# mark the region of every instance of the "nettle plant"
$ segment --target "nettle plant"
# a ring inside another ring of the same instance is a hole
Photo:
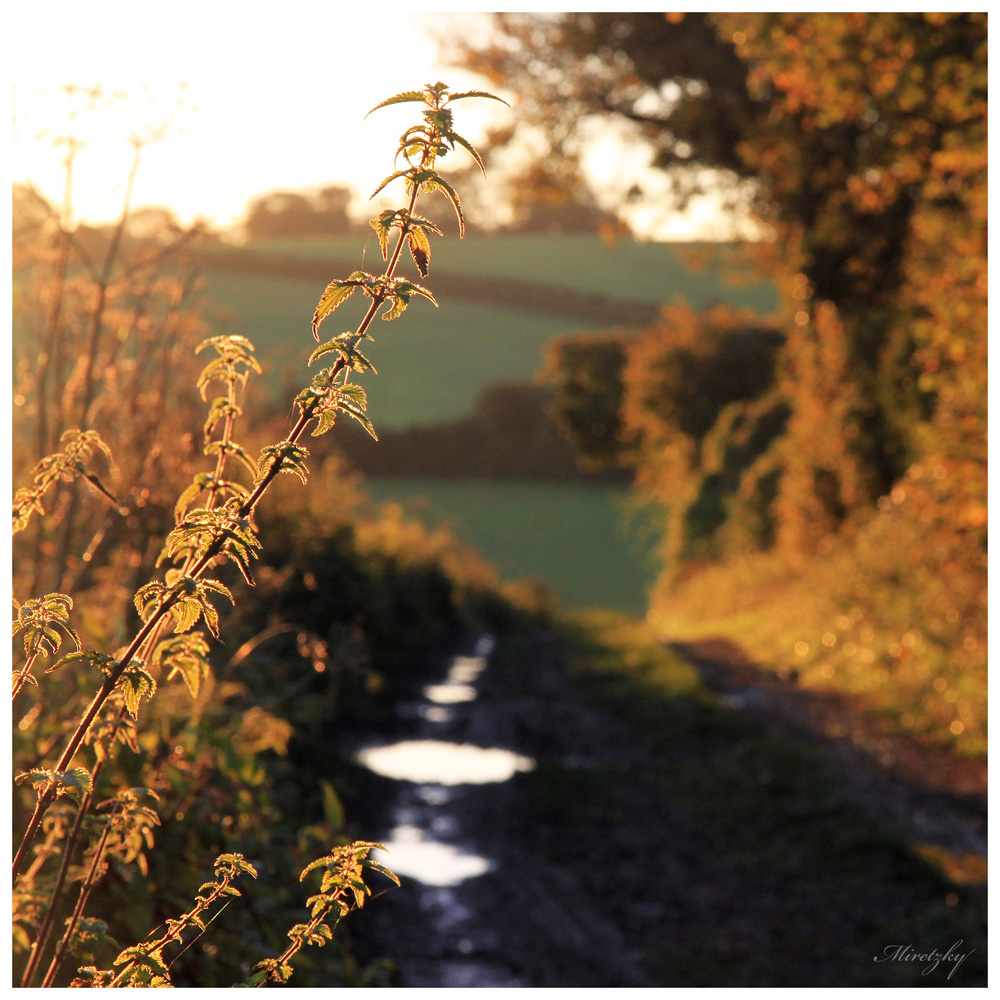
[[[397,179],[405,181],[406,207],[384,210],[372,222],[386,266],[381,276],[357,271],[326,286],[312,318],[312,335],[357,290],[372,300],[357,328],[319,344],[308,361],[332,360],[293,401],[298,416],[287,436],[252,460],[234,436],[250,374],[261,372],[248,339],[234,334],[207,339],[197,349],[215,352],[197,380],[203,398],[220,383],[225,391],[212,400],[204,427],[205,454],[215,459],[211,471],[199,472],[177,501],[174,528],[166,537],[158,562],[164,574],[141,587],[133,599],[141,624],[129,644],[112,652],[83,648],[79,632],[70,621],[74,598],[59,592],[15,602],[14,634],[19,640],[14,662],[12,700],[35,690],[37,699],[21,717],[22,730],[44,702],[45,675],[54,671],[95,671],[100,684],[80,717],[63,725],[64,748],[49,764],[42,763],[57,743],[44,746],[36,764],[16,776],[17,783],[33,788],[34,800],[13,861],[15,947],[28,954],[21,986],[52,986],[65,959],[108,937],[106,924],[86,915],[88,900],[111,862],[141,865],[158,820],[153,789],[122,786],[112,765],[118,752],[140,752],[141,709],[162,682],[180,676],[194,699],[210,671],[208,634],[219,637],[218,599],[236,600],[217,572],[230,562],[251,585],[251,565],[261,546],[253,514],[276,477],[288,473],[307,483],[305,435],[327,433],[342,412],[361,423],[374,437],[365,391],[351,377],[375,369],[359,348],[381,306],[383,320],[397,319],[415,295],[437,304],[428,288],[395,275],[405,244],[421,276],[428,274],[435,223],[414,213],[420,193],[439,191],[452,203],[462,235],[465,227],[459,195],[437,171],[437,161],[461,145],[483,169],[481,156],[453,127],[452,102],[473,96],[501,100],[480,90],[453,94],[441,83],[391,97],[372,110],[407,102],[424,104],[423,120],[401,135],[394,171],[377,188],[372,198]],[[228,898],[241,895],[233,883],[240,875],[258,873],[241,853],[224,853],[215,860],[212,878],[202,885],[191,909],[152,931],[144,940],[121,951],[110,969],[80,967],[74,986],[170,986],[170,959],[206,930]],[[371,870],[399,880],[370,856],[380,845],[358,842],[337,847],[302,870],[300,880],[319,872],[321,887],[306,901],[309,917],[289,930],[290,944],[280,956],[259,961],[243,986],[284,984],[292,974],[291,958],[305,945],[324,945],[338,921],[372,894],[364,875]],[[61,450],[36,465],[32,486],[17,490],[13,505],[13,532],[24,529],[35,514],[45,516],[45,496],[55,483],[81,477],[106,496],[113,498],[91,467],[97,454],[111,451],[95,432],[74,429],[65,433]]]

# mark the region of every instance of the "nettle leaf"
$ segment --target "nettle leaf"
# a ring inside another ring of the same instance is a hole
[[[142,586],[134,596],[133,602],[137,612],[143,622],[148,621],[150,616],[155,613],[167,596],[167,586],[163,581],[154,580]],[[158,565],[167,554],[165,549],[157,561]]]
[[[202,617],[213,635],[218,639],[218,613],[208,597],[209,592],[221,593],[233,603],[233,597],[229,590],[217,580],[208,579],[196,580],[190,577],[179,577],[171,583],[169,592],[174,600],[169,612],[173,619],[175,634],[188,632]],[[247,549],[244,536],[223,528],[223,550],[237,565],[246,578],[247,574],[245,567],[253,556]]]
[[[428,273],[431,254],[431,247],[429,238],[422,228],[416,227],[407,231],[407,238],[411,255],[422,277],[426,277]]]
[[[204,341],[196,348],[195,354],[210,346],[215,348],[220,356],[207,364],[200,374],[197,383],[203,399],[207,398],[207,386],[213,381],[230,382],[234,380],[245,385],[251,371],[261,374],[262,368],[254,356],[254,346],[248,339],[239,335],[220,335]]]
[[[191,484],[180,495],[175,505],[174,512],[176,522],[181,520],[188,509],[202,493],[208,489],[208,482],[212,477],[207,473],[198,473]]]
[[[81,650],[67,655],[59,660],[46,670],[47,674],[65,665],[79,662],[88,664],[96,668],[107,677],[117,665],[117,661],[115,657],[109,654],[93,650]]]
[[[370,220],[370,224],[375,232],[378,239],[383,260],[387,260],[388,256],[388,240],[398,213],[397,210],[387,209],[380,213],[377,218]]]
[[[366,859],[362,862],[365,866],[374,870],[385,876],[394,882],[397,886],[401,885],[400,878],[387,867],[378,862]]]
[[[460,198],[454,188],[435,171],[426,169],[411,171],[411,181],[415,184],[423,184],[429,193],[440,189],[450,201],[458,217],[460,237],[464,237],[465,231],[465,221],[461,206]]]
[[[371,194],[369,200],[373,198],[381,192],[386,187],[395,180],[406,177],[409,183],[410,176],[413,172],[413,168],[407,168],[409,169],[396,171],[384,178],[381,182]]]
[[[71,428],[63,433],[60,439],[62,451],[43,457],[36,465],[32,472],[35,489],[19,488],[15,494],[12,513],[12,532],[17,533],[26,527],[33,513],[46,513],[40,499],[56,481],[62,479],[69,482],[80,475],[118,506],[118,501],[93,473],[88,472],[86,464],[95,448],[103,453],[111,464],[111,450],[95,431],[82,431],[77,428]]]
[[[137,714],[142,695],[148,695],[152,697],[156,690],[156,681],[140,662],[134,659],[122,673],[119,683],[125,702],[126,707],[133,718],[137,718]]]
[[[356,342],[363,338],[348,330],[314,350],[307,363],[311,366],[314,361],[330,353],[339,353],[346,366],[358,372],[370,371],[377,374],[376,370],[372,364],[356,347]],[[365,339],[373,339],[364,334]]]
[[[193,698],[197,698],[202,680],[207,679],[210,674],[210,666],[208,661],[209,645],[203,634],[199,632],[173,635],[158,643],[154,650],[150,663],[155,669],[169,668],[168,681],[179,673]]]
[[[369,287],[375,279],[365,272],[355,271],[346,279],[338,279],[331,282],[324,291],[314,313],[312,328],[314,339],[319,340],[318,329],[322,322],[345,301],[351,296],[357,287]]]
[[[388,297],[388,304],[380,319],[384,321],[391,321],[398,318],[405,310],[408,304],[409,299],[397,294],[390,294]]]
[[[381,318],[388,321],[396,318],[404,311],[410,300],[416,294],[428,299],[436,308],[438,305],[432,293],[427,289],[413,282],[396,278],[387,290],[387,296],[390,300],[390,305]]]
[[[267,982],[286,983],[291,976],[293,971],[291,964],[282,963],[277,959],[264,959],[254,966],[251,977],[246,981],[246,985],[253,986],[260,986]]]
[[[320,436],[326,433],[335,426],[336,418],[336,409],[332,408],[328,408],[319,412],[315,425],[311,432],[311,436]]]
[[[463,137],[458,134],[451,132],[448,137],[453,143],[457,143],[467,150],[473,158],[480,169],[484,178],[486,177],[485,164],[477,150]]]
[[[245,859],[244,855],[237,853],[225,853],[217,856],[214,866],[216,874],[227,874],[231,876],[237,876],[242,873],[248,873],[255,879],[259,876],[256,868]]]
[[[235,418],[242,415],[242,409],[226,397],[217,397],[212,402],[207,419],[203,427],[204,438],[208,440],[219,422],[229,416]]]
[[[47,788],[54,788],[57,795],[67,795],[78,800],[82,799],[83,795],[92,791],[93,787],[92,775],[84,768],[75,768],[64,771],[57,771],[38,768],[19,774],[15,777],[15,783],[19,784],[28,780],[36,790]]]
[[[121,952],[113,962],[114,966],[130,963],[146,968],[158,969],[168,973],[168,968],[159,953],[158,949],[147,944],[141,944],[127,948]]]
[[[370,420],[365,413],[363,407],[359,406],[349,395],[339,393],[333,403],[337,410],[341,410],[360,423],[375,441],[379,440]],[[321,413],[320,423],[313,432],[313,436],[317,436],[332,427],[334,423],[336,410],[332,408]],[[357,385],[350,388],[361,389]],[[323,420],[329,415],[328,421]]]
[[[16,491],[13,503],[12,524],[12,534],[16,534],[25,528],[30,521],[32,514],[37,513],[41,515],[45,515],[45,510],[40,500],[40,496],[34,491],[22,487]]]
[[[363,411],[367,409],[367,395],[364,389],[359,385],[352,383],[346,383],[337,390],[338,403],[346,399]]]
[[[276,463],[280,463],[279,473],[287,473],[297,476],[303,484],[307,484],[308,470],[304,460],[310,454],[305,447],[287,442],[262,447],[255,472],[256,478],[255,482],[259,484],[268,474]],[[319,396],[319,400],[325,400],[326,392]]]
[[[45,652],[54,655],[61,647],[64,636],[69,636],[78,650],[82,649],[82,642],[78,633],[69,621],[68,612],[73,606],[72,597],[63,594],[53,593],[40,598],[29,599],[19,607],[17,620],[12,623],[12,635],[24,630],[23,640],[25,655],[29,657],[40,652]]]
[[[387,106],[407,102],[412,102],[425,103],[425,93],[421,91],[406,91],[398,94],[381,102],[374,107],[366,114],[366,118],[375,111]]]
[[[450,137],[453,125],[453,112],[448,107],[442,107],[431,109],[424,112],[424,119],[430,125],[432,134]]]
[[[503,99],[495,95],[488,92],[476,90],[472,90],[448,95],[448,104],[457,100],[473,97],[492,99],[504,104],[508,107],[510,107],[509,103]]]
[[[410,229],[419,228],[427,232],[432,232],[437,235],[443,235],[441,230],[433,221],[421,216],[413,216],[409,218],[408,225]]]
[[[253,526],[247,518],[239,517],[239,501],[231,500],[223,507],[190,511],[181,523],[168,534],[158,564],[166,559],[179,560],[191,556],[199,558],[211,551],[220,551],[235,562],[243,575],[249,580],[247,570],[251,559],[256,557],[255,550],[260,548]],[[188,580],[173,596],[194,593],[195,582]],[[146,585],[136,597],[137,608],[141,594],[146,601],[145,591],[149,591],[153,597],[154,583]],[[181,581],[168,575],[168,584],[174,591]]]
[[[203,340],[195,349],[194,353],[197,354],[209,346],[213,346],[222,353],[228,349],[237,356],[249,358],[255,350],[254,346],[248,338],[237,334],[222,334]]]
[[[97,760],[103,760],[109,756],[108,749],[115,742],[121,743],[136,753],[140,752],[136,724],[126,714],[120,712],[123,699],[121,692],[116,690],[111,695],[106,703],[106,711],[89,729],[85,737],[85,744],[93,746]]]

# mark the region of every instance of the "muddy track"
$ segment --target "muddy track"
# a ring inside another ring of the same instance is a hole
[[[389,844],[388,864],[402,874],[402,886],[380,897],[354,924],[360,956],[391,955],[399,970],[399,985],[407,987],[462,987],[651,986],[619,929],[603,915],[600,899],[570,872],[540,861],[539,852],[525,842],[523,788],[518,780],[452,785],[428,781],[401,781],[365,772],[359,779],[363,791],[353,814],[364,814],[367,832]],[[477,700],[449,706],[444,712],[419,694],[422,686],[443,681],[450,659],[437,670],[415,680],[410,696],[399,702],[393,734],[374,739],[378,742],[446,741],[460,746],[520,751],[530,749],[526,734],[537,721],[527,699],[509,697],[502,681],[487,674],[480,680]],[[403,872],[407,847],[424,847],[425,884]],[[449,882],[449,876],[477,866],[489,869],[470,878]],[[444,858],[439,872],[434,859]]]
[[[410,987],[550,987],[895,985],[903,970],[872,963],[875,950],[894,926],[905,926],[918,910],[932,904],[904,882],[874,878],[861,892],[838,885],[836,875],[794,867],[767,870],[667,802],[656,777],[658,750],[628,737],[620,721],[603,707],[581,697],[560,667],[552,636],[541,635],[514,674],[486,669],[476,682],[476,697],[437,714],[420,692],[445,678],[451,661],[414,680],[390,732],[367,735],[363,743],[441,739],[479,748],[504,748],[537,761],[537,768],[497,783],[451,785],[394,780],[359,769],[349,810],[367,836],[398,842],[386,862],[403,861],[407,837],[435,846],[480,871],[450,884],[404,877],[402,888],[382,895],[351,922],[359,959],[391,954],[399,969],[399,985]],[[805,710],[792,694],[733,667],[716,649],[684,649],[723,703],[750,716],[756,727],[817,747],[834,766],[847,796],[876,819],[911,832],[917,839],[963,853],[985,853],[985,821],[978,798],[964,785],[959,797],[912,784],[887,770],[886,744],[855,739],[850,728],[837,739],[817,724],[819,709]],[[544,800],[557,786],[568,790],[561,803]],[[357,750],[356,735],[343,751]]]

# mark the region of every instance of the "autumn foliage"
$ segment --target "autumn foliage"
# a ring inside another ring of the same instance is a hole
[[[699,316],[678,304],[642,333],[581,336],[554,346],[548,369],[560,392],[560,420],[586,456],[630,464],[638,487],[665,512],[664,572],[653,599],[653,615],[674,628],[753,613],[755,651],[793,664],[819,683],[843,686],[902,716],[903,725],[981,752],[985,710],[987,61],[985,13],[858,13],[496,15],[504,41],[467,54],[476,68],[522,93],[536,128],[551,136],[547,156],[573,161],[569,130],[602,116],[650,144],[657,164],[673,174],[679,190],[706,183],[684,166],[708,167],[736,205],[749,184],[753,214],[766,236],[752,253],[782,293],[782,311],[764,322],[715,312]],[[613,398],[618,418],[609,425],[605,410]]]

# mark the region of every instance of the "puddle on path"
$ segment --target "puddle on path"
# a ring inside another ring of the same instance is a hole
[[[424,740],[410,740],[388,745],[373,747],[360,751],[357,756],[359,762],[384,777],[424,784],[452,785],[492,783],[506,781],[519,771],[529,770],[535,765],[532,760],[501,748],[484,748],[472,745],[430,739]]]
[[[380,858],[416,892],[418,908],[430,933],[444,943],[452,954],[399,960],[403,986],[473,987],[515,987],[524,985],[501,964],[488,959],[491,943],[483,933],[483,914],[475,912],[475,895],[456,896],[456,887],[495,869],[495,862],[462,843],[460,802],[462,787],[503,782],[535,766],[535,761],[506,749],[447,740],[447,731],[462,722],[478,696],[477,687],[495,643],[489,635],[478,640],[474,656],[455,656],[443,681],[425,686],[419,701],[401,706],[399,714],[417,728],[414,738],[363,748],[355,758],[374,772],[400,783],[389,811],[391,830],[382,840],[389,854]]]

